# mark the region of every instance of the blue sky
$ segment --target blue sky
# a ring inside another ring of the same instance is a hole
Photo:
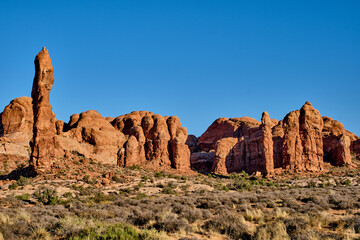
[[[94,109],[103,115],[114,117],[137,110],[145,110],[164,115],[177,115],[190,133],[200,136],[214,120],[220,117],[234,117],[249,116],[260,120],[262,111],[268,111],[271,118],[282,119],[288,112],[300,108],[307,100],[325,116],[329,116],[343,123],[347,129],[360,136],[360,103],[360,1],[269,1],[213,0],[115,1],[14,1],[0,2],[1,89],[0,104],[1,110],[15,97],[30,96],[34,71],[33,59],[44,45],[48,48],[53,62],[55,81],[50,100],[57,118],[67,122],[72,114]]]

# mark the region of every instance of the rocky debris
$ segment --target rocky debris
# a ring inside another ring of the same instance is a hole
[[[324,152],[324,161],[329,162],[333,165],[339,166],[348,165],[352,165],[350,150],[351,140],[342,123],[339,122],[328,117],[323,117],[324,125],[323,132],[322,132],[324,144],[323,146]]]
[[[190,151],[188,147],[185,143],[188,137],[186,128],[182,128],[179,118],[174,116],[170,117],[163,117],[160,115],[149,112],[141,111],[137,111],[129,114],[123,115],[116,118],[111,122],[114,127],[125,134],[127,140],[118,153],[118,164],[121,166],[131,166],[137,164],[149,164],[161,166],[171,166],[177,169],[185,170],[190,169]]]
[[[32,91],[34,121],[33,130],[33,138],[31,146],[31,155],[30,164],[36,173],[41,174],[45,173],[50,170],[52,164],[61,154],[61,148],[56,139],[55,136],[56,131],[55,126],[56,119],[49,101],[49,95],[54,82],[53,72],[53,68],[50,57],[47,50],[44,47],[35,58],[35,74]]]

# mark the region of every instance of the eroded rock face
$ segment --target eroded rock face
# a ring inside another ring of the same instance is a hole
[[[25,142],[29,143],[32,137],[33,133],[33,125],[34,121],[33,116],[33,112],[32,99],[29,97],[21,97],[15,99],[11,101],[9,105],[6,106],[3,112],[1,121],[3,130],[3,135],[12,140],[18,142]]]
[[[261,123],[249,117],[239,118],[233,118],[229,119],[223,118],[216,120],[204,135],[206,134],[206,138],[202,136],[199,138],[208,140],[205,149],[201,149],[201,144],[198,145],[201,150],[207,150],[207,148],[213,148],[214,152],[211,171],[218,174],[227,174],[233,172],[240,172],[244,170],[249,173],[260,172],[266,175],[272,175],[274,171],[272,127],[275,123],[270,118],[268,113],[264,112]],[[222,126],[220,130],[215,127],[218,125]],[[214,145],[213,141],[215,141],[215,148],[211,147]],[[220,137],[222,136],[231,136],[229,137]],[[194,152],[192,155],[197,156]],[[191,159],[196,159],[195,156]]]
[[[352,165],[351,158],[351,151],[350,153],[351,140],[346,131],[342,123],[339,122],[328,117],[323,117],[324,124],[323,133],[322,131],[324,146],[323,144],[324,156],[324,160],[331,163],[333,165],[339,166],[348,165]]]
[[[53,72],[53,68],[49,54],[47,49],[43,48],[35,58],[35,74],[32,91],[34,120],[33,131],[33,141],[31,147],[31,155],[30,164],[37,173],[42,174],[50,170],[51,166],[55,159],[61,155],[61,148],[55,137],[56,132],[55,125],[56,119],[49,101],[49,95],[54,82]]]
[[[201,150],[206,151],[208,151],[212,149],[215,149],[217,141],[223,138],[232,137],[237,137],[238,135],[239,134],[235,131],[238,129],[238,125],[236,121],[231,121],[227,118],[219,118],[213,123],[211,125],[206,131],[205,133],[201,135],[199,139],[197,144]]]
[[[357,158],[360,159],[360,139],[358,139],[354,141],[351,144],[351,151],[352,151],[354,155],[356,155]]]
[[[296,171],[308,171],[317,172],[323,169],[323,144],[322,137],[323,121],[319,112],[307,101],[300,111],[294,111],[290,113],[284,118],[283,123],[284,134],[282,155],[283,159],[283,168]]]
[[[90,110],[79,114],[75,114],[70,117],[70,121],[67,125],[68,130],[65,132],[57,131],[61,132],[58,138],[61,144],[67,152],[76,152],[88,158],[107,164],[117,165],[117,155],[119,150],[125,142],[125,136],[114,128],[105,117],[102,117],[101,114],[94,110]]]
[[[174,116],[170,117],[163,117],[160,115],[149,112],[142,111],[140,112],[135,112],[117,117],[111,122],[114,127],[125,134],[127,140],[122,149],[119,150],[118,157],[118,164],[121,166],[129,166],[137,164],[151,164],[155,166],[171,166],[177,169],[185,170],[190,169],[190,151],[188,147],[185,143],[188,137],[186,129],[182,127],[179,118]]]
[[[261,124],[253,119],[247,117],[243,118],[221,118],[215,121],[199,139],[196,152],[207,152],[214,151],[211,171],[221,174],[244,171],[251,173],[259,171],[266,175],[271,175],[278,172],[279,168],[290,171],[294,171],[301,172],[305,171],[318,172],[322,170],[324,158],[334,165],[342,165],[347,164],[351,165],[351,160],[350,149],[358,149],[357,136],[345,130],[342,124],[327,117],[322,118],[318,110],[314,109],[310,102],[306,102],[300,110],[290,112],[283,120],[279,121],[270,118],[268,114],[264,111]],[[197,164],[201,158],[203,162],[209,163],[211,161],[206,158],[200,156],[210,156],[210,154],[193,152],[191,157],[192,163]]]
[[[300,135],[302,140],[303,148],[302,160],[303,160],[305,168],[308,171],[316,172],[322,170],[323,166],[323,141],[322,136],[323,124],[323,120],[321,115],[319,111],[314,108],[310,102],[306,102],[300,110]]]
[[[33,118],[32,99],[29,97],[21,97],[13,100],[4,108],[0,122],[1,127],[0,134],[0,168],[3,173],[9,173],[20,166],[27,166],[30,158],[30,141],[33,135]]]

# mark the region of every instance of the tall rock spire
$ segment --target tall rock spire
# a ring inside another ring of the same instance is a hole
[[[49,171],[56,156],[56,144],[57,146],[55,135],[56,131],[55,126],[55,115],[52,111],[52,107],[49,101],[49,95],[54,82],[53,68],[48,51],[44,46],[43,48],[36,57],[34,62],[35,64],[35,74],[32,91],[34,120],[33,131],[33,139],[31,145],[31,154],[30,165],[32,166],[36,173],[41,174]]]

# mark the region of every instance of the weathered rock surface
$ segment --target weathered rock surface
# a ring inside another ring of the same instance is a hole
[[[196,152],[197,152],[198,148],[197,146],[198,138],[194,135],[188,135],[188,137],[185,143],[186,143],[186,144],[189,148],[191,153]]]
[[[213,163],[215,154],[215,151],[213,150],[209,152],[196,152],[192,153],[190,159],[191,165],[194,169],[201,170],[202,170],[206,172],[210,172],[212,168]]]
[[[283,158],[283,168],[298,171],[308,171],[317,172],[322,170],[323,158],[323,144],[322,137],[323,121],[319,112],[308,102],[306,102],[300,111],[294,111],[288,114],[283,121],[284,135],[282,156]]]
[[[206,131],[204,134],[202,134],[198,140],[198,147],[204,151],[208,151],[212,149],[215,149],[217,141],[223,138],[232,137],[234,137],[238,136],[237,129],[238,129],[238,125],[235,121],[231,121],[227,118],[219,118],[213,123],[211,125]]]
[[[201,154],[196,152],[192,153],[191,160],[193,166],[199,162],[200,156],[211,156],[209,151],[214,151],[213,157],[212,161],[207,158],[203,157],[202,162],[207,163],[212,162],[211,171],[220,174],[227,174],[233,172],[245,171],[251,173],[260,172],[265,175],[273,175],[276,169],[282,169],[300,172],[305,171],[318,172],[323,169],[323,165],[324,157],[334,165],[340,166],[346,164],[351,165],[350,144],[354,150],[356,144],[351,144],[357,140],[357,136],[346,131],[341,123],[337,122],[325,117],[324,121],[319,112],[307,101],[301,109],[291,112],[281,121],[270,119],[269,115],[264,111],[261,123],[253,119],[247,117],[243,118],[221,118],[216,120],[199,139],[197,146],[197,151],[202,152]],[[206,164],[203,164],[203,169],[206,170]]]
[[[356,155],[357,159],[360,159],[360,139],[358,139],[354,141],[351,144],[351,150],[354,155]]]
[[[101,114],[94,110],[90,110],[79,114],[75,114],[70,117],[70,121],[67,125],[67,131],[59,133],[58,140],[66,151],[69,156],[71,152],[75,152],[86,157],[103,163],[117,165],[117,153],[125,141],[125,136],[120,132],[116,131],[106,118],[101,116]]]
[[[0,170],[4,173],[8,173],[20,166],[27,165],[30,158],[30,141],[33,135],[33,118],[32,99],[29,97],[21,97],[13,100],[5,108],[2,114],[0,124],[2,129],[0,135]]]
[[[156,166],[171,166],[177,169],[184,170],[190,169],[190,151],[188,147],[185,143],[188,137],[187,130],[181,126],[180,119],[174,116],[170,117],[163,117],[160,115],[149,112],[141,111],[137,111],[129,114],[123,115],[116,118],[111,122],[114,127],[126,135],[127,140],[118,153],[118,164],[121,166],[129,166],[137,164],[150,164]]]
[[[2,128],[2,134],[8,138],[14,141],[18,142],[27,143],[31,140],[33,133],[33,125],[34,121],[33,116],[33,112],[32,99],[29,97],[21,97],[15,99],[11,101],[9,105],[6,106],[2,114],[1,122]]]
[[[346,131],[342,123],[339,122],[328,117],[323,117],[324,124],[324,128],[322,134],[324,143],[323,147],[324,151],[324,160],[336,166],[351,165],[351,156],[350,152],[351,140]]]
[[[34,120],[33,131],[33,138],[31,146],[31,155],[30,164],[37,173],[39,174],[45,173],[51,169],[51,165],[61,154],[61,148],[55,137],[56,130],[55,125],[56,119],[49,101],[49,95],[54,82],[53,72],[53,68],[50,57],[47,50],[44,47],[35,58],[35,74],[32,91]]]
[[[322,170],[324,160],[336,166],[348,165],[352,166],[351,158],[355,155],[360,156],[360,139],[354,134],[346,130],[341,123],[328,117],[324,117],[307,101],[300,110],[292,111],[281,121],[270,119],[268,112],[264,112],[260,122],[250,117],[232,118],[218,118],[200,138],[188,134],[186,128],[182,127],[180,119],[174,116],[168,117],[145,111],[137,111],[114,118],[110,117],[102,117],[100,113],[94,110],[72,115],[68,124],[56,119],[49,101],[49,95],[54,81],[52,64],[48,52],[45,48],[35,57],[35,74],[31,98],[25,97],[14,99],[0,114],[0,171],[8,172],[22,165],[30,159],[30,166],[39,174],[47,173],[66,164],[66,160],[88,162],[92,160],[110,165],[129,166],[138,165],[158,168],[162,166],[188,171],[191,167],[205,171],[220,174],[245,171],[251,174],[260,172],[264,175],[271,176],[282,170],[303,172],[304,171],[318,172]]]

